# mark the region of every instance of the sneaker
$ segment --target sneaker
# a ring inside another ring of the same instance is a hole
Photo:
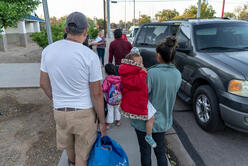
[[[153,148],[156,148],[157,144],[156,143],[152,137],[152,135],[146,135],[145,138],[146,142]]]

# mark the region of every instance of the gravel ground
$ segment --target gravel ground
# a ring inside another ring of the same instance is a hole
[[[55,132],[55,124],[53,116],[52,107],[49,101],[40,89],[13,89],[11,90],[0,90],[0,113],[1,111],[0,120],[0,166],[56,166],[62,153],[56,149]]]
[[[22,47],[13,46],[9,46],[9,48],[7,52],[1,52],[0,50],[0,63],[39,63],[41,58],[42,47],[41,49],[37,44],[33,43],[29,43],[27,47],[26,48]]]

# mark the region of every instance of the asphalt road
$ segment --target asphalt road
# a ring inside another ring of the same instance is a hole
[[[191,111],[191,107],[183,102],[179,98],[176,103],[176,110],[174,113],[174,128],[177,132],[180,139],[189,153],[192,158],[196,163],[197,166],[248,166],[248,134],[239,132],[226,127],[224,131],[214,133],[210,133],[206,132],[199,127],[194,118],[193,112]]]

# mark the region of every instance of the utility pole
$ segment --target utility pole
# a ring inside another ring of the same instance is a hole
[[[135,0],[134,1],[134,23],[133,23],[135,27]]]
[[[222,13],[221,18],[223,18],[224,14],[225,2],[225,0],[223,0],[223,2]]]
[[[125,32],[127,30],[126,21],[126,0],[125,1]]]
[[[106,39],[107,30],[106,17],[106,5],[105,0],[103,0],[103,6],[104,10],[103,8],[104,16],[104,36]]]
[[[48,42],[49,44],[53,43],[52,35],[50,22],[49,15],[48,7],[47,0],[42,0],[44,13],[46,24],[46,29],[48,38]]]
[[[110,0],[107,0],[107,27],[108,33],[107,31],[108,37],[109,39],[111,36],[110,32],[111,34],[110,26]]]
[[[133,0],[133,24],[135,27],[135,0]]]
[[[201,16],[201,0],[198,0],[198,7],[197,14],[197,18],[200,18]]]

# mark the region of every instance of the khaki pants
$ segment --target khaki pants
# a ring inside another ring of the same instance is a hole
[[[97,127],[98,125],[95,112],[93,109],[88,109],[86,110],[80,110],[67,112],[63,111],[54,110],[54,116],[56,123],[57,148],[62,150],[65,149],[70,149],[75,151],[75,153],[76,157],[82,159],[80,160],[85,161],[86,165],[87,166],[87,161],[89,157],[89,154],[97,136]]]

